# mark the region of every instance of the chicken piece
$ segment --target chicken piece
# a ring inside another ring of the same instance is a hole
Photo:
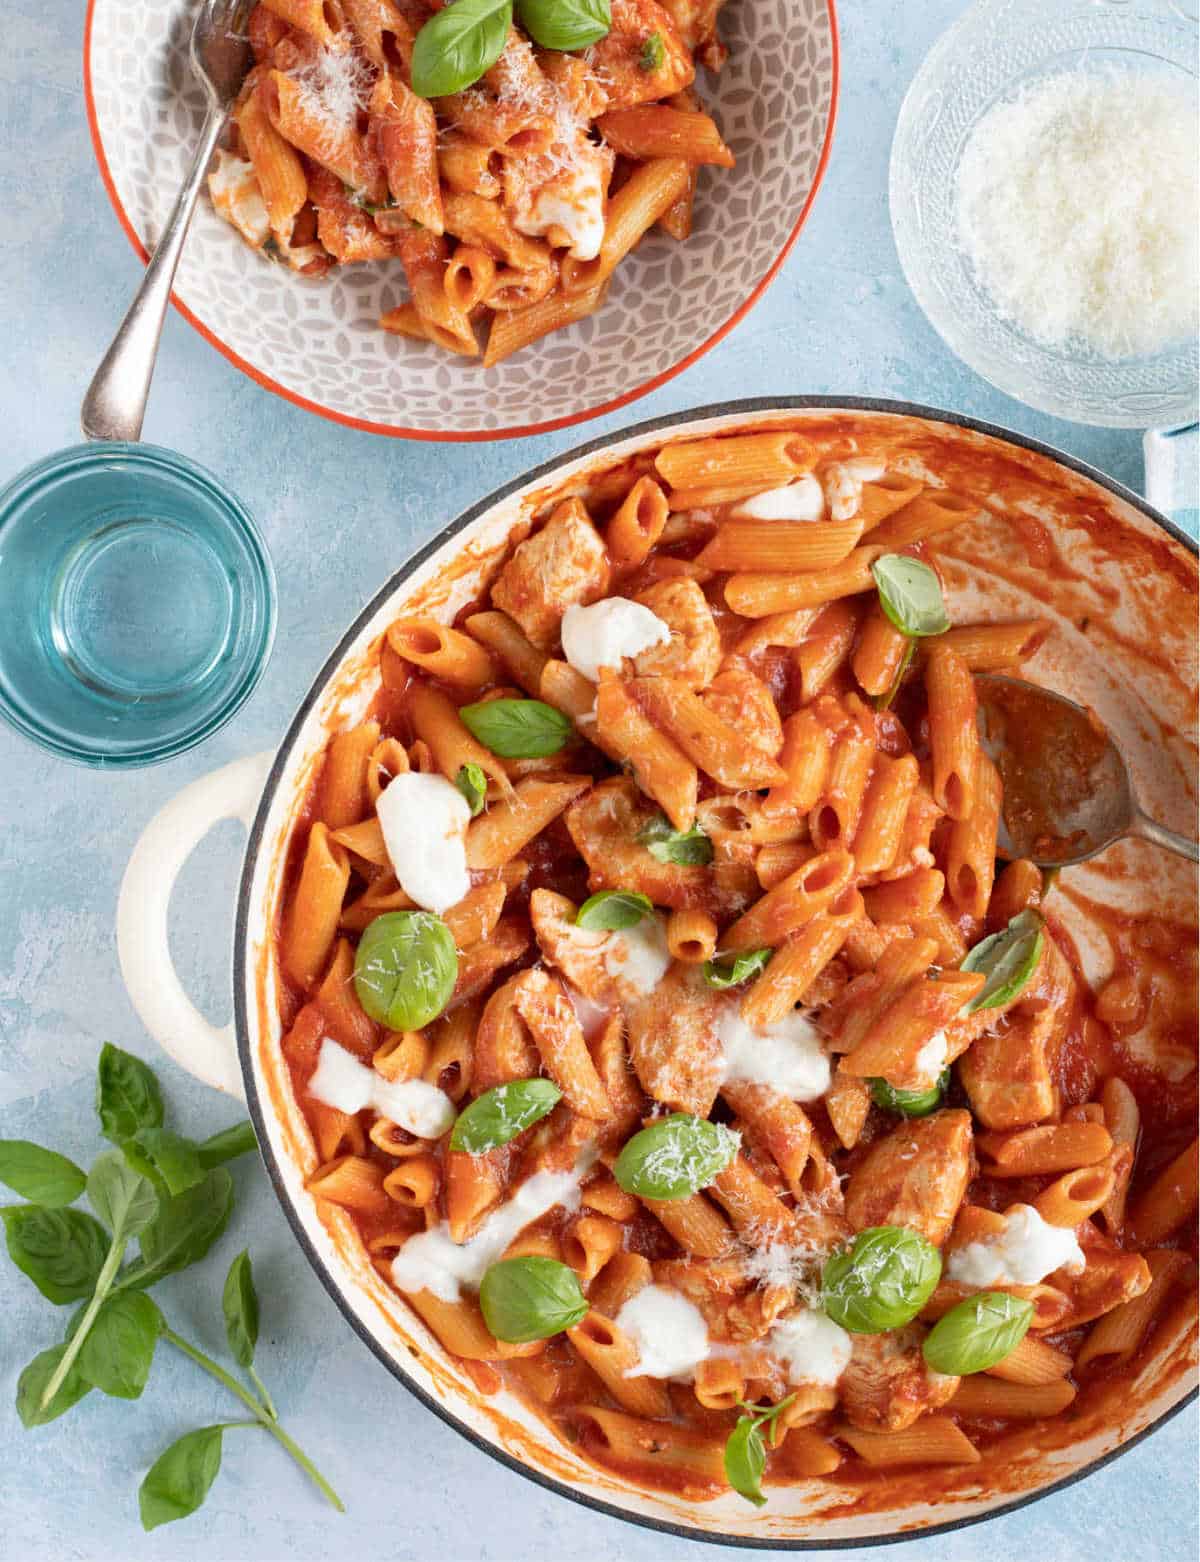
[[[855,1231],[881,1225],[898,1225],[916,1230],[939,1247],[948,1236],[973,1171],[971,1114],[962,1110],[944,1110],[924,1118],[908,1120],[873,1145],[851,1173],[845,1192],[845,1213]]]
[[[1047,935],[1038,969],[1016,1001],[1000,1009],[982,1011],[966,1023],[978,1023],[987,1029],[975,1038],[958,1062],[958,1075],[977,1118],[988,1129],[1001,1130],[1043,1121],[1055,1112],[1056,1100],[1051,1064],[1068,1025],[1075,992],[1074,977],[1052,937]]]
[[[632,780],[616,776],[595,787],[573,804],[566,814],[567,829],[589,869],[589,887],[593,892],[603,889],[635,889],[646,893],[655,905],[676,908],[699,908],[725,921],[739,913],[759,890],[755,879],[748,895],[749,882],[739,864],[717,862],[712,866],[691,866],[659,862],[638,839],[639,834],[660,812],[644,796]]]
[[[662,0],[664,8],[671,16],[685,46],[695,54],[709,70],[718,70],[727,52],[717,39],[716,30],[717,14],[725,0]]]
[[[1047,1283],[1066,1294],[1070,1300],[1069,1308],[1061,1320],[1054,1323],[1056,1331],[1076,1328],[1143,1294],[1151,1283],[1151,1273],[1144,1257],[1138,1253],[1122,1251],[1099,1231],[1091,1221],[1085,1221],[1076,1231],[1086,1256],[1084,1268],[1079,1272],[1062,1269],[1047,1277]]]
[[[763,1337],[778,1317],[792,1306],[792,1287],[782,1285],[759,1286],[747,1277],[738,1263],[727,1260],[702,1261],[688,1258],[660,1261],[654,1265],[655,1282],[673,1287],[687,1297],[703,1315],[712,1340],[734,1343],[745,1343]]]
[[[587,999],[600,1005],[615,1000],[615,987],[605,961],[605,949],[610,939],[607,931],[590,931],[576,925],[577,908],[568,898],[547,889],[537,889],[532,892],[529,905],[531,922],[540,948],[545,959],[559,970],[568,983]]]
[[[767,686],[751,672],[743,668],[733,668],[717,676],[703,692],[701,698],[706,708],[744,737],[748,744],[773,758],[779,754],[783,741],[782,725],[776,704]]]
[[[544,649],[552,646],[558,638],[560,622],[568,606],[592,603],[608,594],[610,573],[607,553],[580,500],[573,498],[558,505],[545,525],[516,548],[491,589],[492,604],[515,620],[531,642]]]
[[[658,581],[637,594],[636,601],[656,614],[670,628],[671,638],[667,645],[655,645],[639,654],[634,663],[637,676],[661,676],[675,678],[696,689],[705,687],[717,676],[722,658],[720,637],[708,602],[696,580],[685,577]]]
[[[691,55],[681,39],[669,12],[653,0],[613,0],[611,30],[588,50],[586,59],[604,91],[607,109],[613,110],[672,96],[691,84],[696,75]],[[643,49],[656,34],[662,43],[662,60],[652,68],[643,67]]]
[[[639,1080],[648,1095],[675,1110],[707,1118],[713,1106],[720,1086],[723,1052],[715,1030],[716,1017],[722,1002],[721,996],[706,987],[693,969],[675,964],[650,995],[625,1001],[629,1056]]]
[[[921,1415],[944,1406],[957,1390],[960,1378],[935,1372],[925,1362],[920,1348],[926,1332],[922,1325],[910,1324],[902,1328],[877,1334],[852,1334],[853,1354],[839,1381],[839,1394],[846,1417],[853,1426],[872,1431],[900,1431],[912,1425]]]

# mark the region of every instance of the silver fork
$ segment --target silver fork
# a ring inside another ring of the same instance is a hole
[[[207,109],[197,150],[135,296],[85,395],[81,410],[82,430],[89,439],[133,441],[139,440],[171,288],[196,203],[210,160],[252,59],[245,28],[254,0],[202,0],[191,34],[189,53],[192,71],[205,90]]]

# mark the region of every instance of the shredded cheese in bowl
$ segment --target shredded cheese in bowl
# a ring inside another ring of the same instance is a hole
[[[958,166],[955,196],[958,238],[979,282],[1002,317],[1043,345],[1116,359],[1147,356],[1196,333],[1198,323],[1197,290],[1200,273],[1200,181],[1195,113],[1187,97],[1162,75],[1132,69],[1095,71],[1081,68],[1036,80],[985,112],[971,132]]]

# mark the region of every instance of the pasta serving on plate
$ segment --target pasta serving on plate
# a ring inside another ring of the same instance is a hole
[[[1127,956],[1097,995],[1087,990],[1050,886],[1030,861],[997,862],[1001,781],[976,732],[973,672],[1019,667],[1049,632],[1047,622],[950,623],[937,550],[977,509],[916,460],[786,428],[667,444],[558,493],[513,540],[482,598],[447,625],[428,615],[399,619],[375,647],[380,686],[368,719],[332,733],[297,830],[278,921],[284,1054],[314,1141],[310,1194],[349,1213],[372,1261],[485,1394],[505,1384],[603,1467],[696,1499],[829,1475],[866,1481],[880,1468],[972,1465],[1012,1430],[1050,1424],[1100,1384],[1118,1382],[1195,1284],[1189,1230],[1197,1199],[1194,1070],[1172,1085],[1127,1039],[1154,1020],[1177,1049],[1194,1030],[1193,992],[1165,928],[1121,926]]]
[[[255,60],[233,113],[234,145],[220,152],[208,182],[215,208],[252,244],[305,276],[318,277],[334,266],[398,258],[408,284],[409,300],[381,317],[382,328],[466,356],[478,356],[477,324],[486,328],[485,366],[597,309],[618,264],[653,226],[679,241],[688,238],[699,167],[731,168],[734,158],[693,90],[697,60],[716,69],[724,54],[715,34],[716,0],[457,0],[446,6],[421,0],[260,0],[248,29]]]

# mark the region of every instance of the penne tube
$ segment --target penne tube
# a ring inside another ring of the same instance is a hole
[[[986,1374],[976,1374],[963,1378],[949,1406],[956,1414],[969,1418],[1033,1419],[1059,1414],[1071,1404],[1076,1395],[1075,1387],[1063,1379],[1039,1383],[1030,1383],[1003,1381]]]
[[[862,529],[859,519],[813,523],[733,518],[722,522],[715,536],[696,559],[701,566],[720,571],[739,571],[800,572],[825,570],[842,562],[857,544]]]
[[[284,919],[281,943],[282,962],[289,975],[307,990],[315,985],[324,971],[335,939],[350,871],[348,855],[334,840],[326,826],[318,821],[311,828],[298,883],[290,898]]]
[[[900,878],[891,879],[864,890],[863,897],[866,914],[876,924],[901,923],[911,925],[915,920],[931,916],[942,900],[945,883],[943,874],[935,868],[920,868]]]
[[[899,1431],[869,1431],[847,1425],[836,1426],[834,1433],[842,1441],[849,1444],[865,1463],[874,1467],[888,1468],[912,1464],[971,1464],[979,1462],[981,1455],[966,1435],[949,1416],[927,1414],[909,1428]]]
[[[501,679],[495,661],[485,648],[469,635],[442,624],[434,617],[424,616],[395,621],[387,631],[388,642],[397,654],[435,677],[450,683],[465,694],[476,695]]]
[[[769,790],[763,802],[763,813],[769,815],[807,814],[812,810],[827,784],[832,745],[829,731],[810,710],[800,710],[783,721],[783,743],[778,758],[786,779]]]
[[[1141,1246],[1150,1246],[1161,1241],[1195,1213],[1198,1201],[1198,1174],[1200,1170],[1200,1140],[1193,1140],[1191,1144],[1172,1160],[1157,1176],[1149,1188],[1134,1202],[1127,1215],[1127,1234],[1130,1240]]]
[[[858,603],[843,599],[828,603],[820,612],[802,643],[795,649],[793,660],[801,675],[801,698],[809,704],[825,690],[850,657],[859,625],[860,617]]]
[[[987,914],[993,888],[1002,798],[1002,786],[999,772],[982,748],[977,753],[972,806],[968,818],[955,820],[948,831],[946,850],[946,890],[957,909],[981,919]]]
[[[672,910],[667,921],[667,942],[672,958],[688,964],[698,964],[712,959],[716,949],[718,933],[716,921],[708,912],[694,908]]]
[[[815,460],[815,450],[807,440],[792,431],[784,431],[709,437],[691,441],[678,441],[665,445],[654,460],[659,475],[675,490],[741,490],[735,497],[745,497],[786,483],[810,470]]]
[[[368,792],[368,770],[370,757],[379,741],[379,726],[377,722],[364,722],[346,731],[334,735],[328,745],[317,788],[315,815],[332,832],[360,821],[371,811],[372,802]]]
[[[473,870],[498,869],[513,858],[574,800],[590,786],[590,777],[563,776],[553,781],[532,777],[516,782],[511,798],[502,799],[472,821],[467,832],[467,866]]]
[[[1050,633],[1052,625],[1046,618],[1006,623],[956,626],[925,645],[930,649],[935,646],[954,651],[972,672],[1012,669],[1035,654]]]
[[[734,156],[722,140],[715,122],[705,113],[686,111],[656,103],[639,105],[604,114],[596,123],[606,143],[619,153],[639,161],[657,158],[682,158],[691,164],[706,164],[729,168],[734,166]]]
[[[473,638],[495,654],[511,677],[528,693],[536,697],[540,696],[542,672],[549,658],[547,654],[533,646],[512,619],[502,612],[489,611],[470,615],[464,625]]]
[[[565,990],[560,982],[545,971],[536,969],[523,972],[516,982],[514,994],[515,1009],[527,1026],[540,1055],[541,1065],[562,1091],[564,1099],[573,1111],[584,1117],[599,1121],[612,1117],[612,1106],[588,1051],[581,1027]]]
[[[1110,1156],[1106,1161],[1066,1172],[1038,1194],[1033,1205],[1047,1223],[1073,1229],[1100,1209],[1111,1196],[1116,1182]]]
[[[1152,1277],[1149,1286],[1139,1295],[1114,1307],[1095,1322],[1077,1353],[1075,1364],[1077,1369],[1103,1358],[1129,1359],[1140,1349],[1171,1287],[1183,1279],[1191,1266],[1187,1255],[1177,1250],[1153,1249],[1143,1255]]]
[[[640,164],[616,193],[610,196],[604,234],[599,253],[593,260],[579,260],[568,254],[562,263],[560,283],[566,297],[588,296],[608,279],[616,267],[642,237],[685,191],[690,177],[690,165],[679,157],[657,158]]]
[[[775,1163],[792,1193],[800,1200],[805,1196],[803,1177],[812,1141],[811,1123],[801,1106],[770,1086],[746,1081],[726,1081],[721,1088],[723,1097],[745,1126],[754,1144]]]
[[[981,511],[979,504],[943,490],[926,489],[871,532],[872,542],[889,551],[896,551],[918,540],[938,534],[979,515]]]
[[[738,1233],[753,1233],[755,1243],[786,1242],[794,1233],[794,1218],[791,1211],[785,1207],[771,1187],[758,1176],[744,1156],[739,1154],[714,1177],[707,1191],[725,1211]]]
[[[870,566],[884,549],[873,545],[856,547],[842,563],[830,569],[806,574],[778,574],[751,572],[732,575],[725,584],[725,601],[732,611],[745,617],[756,618],[817,606],[869,590],[875,585]]]
[[[695,1486],[712,1494],[725,1487],[724,1460],[725,1433],[708,1433],[673,1421],[666,1430],[662,1421],[640,1418],[622,1412],[590,1406],[576,1408],[573,1416],[587,1427],[583,1444],[602,1462],[606,1455],[618,1472],[638,1471],[656,1480],[670,1479],[673,1488],[695,1496]]]
[[[853,860],[845,850],[835,848],[812,857],[765,894],[729,928],[720,941],[720,949],[725,954],[767,947],[776,948],[818,914],[828,908],[849,886],[853,873]]]
[[[566,1330],[566,1336],[578,1354],[601,1379],[605,1387],[620,1406],[636,1415],[661,1421],[671,1415],[671,1406],[666,1384],[658,1379],[643,1375],[630,1376],[631,1370],[636,1368],[639,1360],[636,1346],[612,1320],[593,1310],[578,1324]]]
[[[877,600],[866,612],[861,633],[851,663],[854,676],[864,691],[873,696],[882,696],[891,690],[913,643],[909,637],[894,626]]]
[[[809,827],[814,845],[820,850],[838,847],[849,851],[854,845],[876,753],[874,737],[857,722],[851,722],[834,738],[828,773],[818,801],[809,814]]]
[[[987,908],[986,929],[989,934],[1002,931],[1015,916],[1028,909],[1038,909],[1043,898],[1043,882],[1041,870],[1029,859],[1018,859],[1008,863],[995,878]]]
[[[858,513],[862,521],[864,533],[872,531],[896,512],[906,507],[923,491],[923,482],[900,473],[885,473],[880,477],[863,483]]]
[[[1126,1201],[1129,1181],[1140,1132],[1140,1110],[1135,1097],[1127,1084],[1120,1077],[1112,1076],[1104,1082],[1100,1096],[1106,1126],[1109,1130],[1114,1146],[1111,1159],[1114,1173],[1114,1188],[1102,1207],[1103,1217],[1110,1233],[1115,1234],[1124,1225]]]
[[[576,1271],[583,1285],[588,1286],[622,1247],[623,1239],[623,1227],[618,1221],[596,1214],[579,1216],[561,1235],[562,1260]]]
[[[688,831],[695,821],[698,775],[691,756],[673,740],[672,733],[663,733],[633,697],[634,684],[603,678],[595,699],[597,739],[607,751],[628,762],[640,788],[657,802],[677,830]],[[635,684],[661,680],[634,680]]]
[[[496,313],[493,317],[483,358],[484,368],[490,367],[504,360],[520,349],[545,336],[593,314],[602,304],[607,286],[607,279],[594,286],[570,296],[554,293],[523,308]]]
[[[319,1166],[305,1179],[305,1187],[313,1197],[365,1216],[379,1217],[387,1215],[393,1205],[383,1186],[385,1168],[359,1155],[342,1155]]]
[[[919,780],[919,766],[912,754],[894,758],[882,753],[877,753],[863,799],[854,846],[854,854],[858,872],[862,875],[877,874],[891,868],[897,859],[909,808]],[[874,913],[870,913],[875,921],[881,919]]]
[[[917,1058],[924,1046],[956,1017],[963,1006],[984,986],[983,973],[944,973],[937,979],[915,981],[887,1006],[859,1042],[839,1063],[840,1071],[864,1078],[882,1077],[897,1088],[919,1089],[928,1082],[922,1078]]]
[[[505,797],[512,798],[513,788],[502,762],[472,735],[460,718],[456,705],[441,691],[422,681],[414,681],[408,692],[408,713],[416,736],[427,745],[437,768],[445,778],[454,781],[463,767],[471,764],[478,765]]]
[[[684,1251],[698,1258],[716,1258],[728,1253],[734,1240],[729,1225],[717,1209],[700,1193],[671,1200],[642,1199],[643,1204],[660,1222]]]
[[[986,1175],[993,1177],[1020,1177],[1069,1171],[1103,1161],[1112,1149],[1112,1138],[1103,1124],[1088,1122],[1065,1122],[1009,1132],[985,1133],[976,1137],[976,1149],[985,1162]]]
[[[815,916],[777,950],[766,969],[752,984],[741,1001],[740,1012],[746,1023],[755,1029],[762,1029],[781,1022],[798,1003],[802,1003],[820,974],[840,950],[854,921],[862,914],[862,901],[856,890],[850,889],[826,911]]]
[[[666,498],[661,487],[652,477],[645,475],[636,480],[605,529],[605,544],[614,565],[634,566],[643,562],[662,535],[668,515]]]
[[[933,768],[933,798],[952,820],[968,820],[974,805],[979,743],[976,721],[976,697],[969,669],[956,653],[939,647],[930,652],[925,664],[925,683],[929,707],[929,721]]]
[[[628,1300],[653,1281],[653,1273],[649,1262],[643,1255],[623,1250],[614,1254],[590,1287],[589,1298],[592,1309],[608,1318],[614,1318]]]
[[[1014,1349],[1000,1361],[985,1370],[988,1375],[1018,1384],[1047,1384],[1065,1378],[1072,1369],[1073,1363],[1070,1355],[1027,1333]]]

